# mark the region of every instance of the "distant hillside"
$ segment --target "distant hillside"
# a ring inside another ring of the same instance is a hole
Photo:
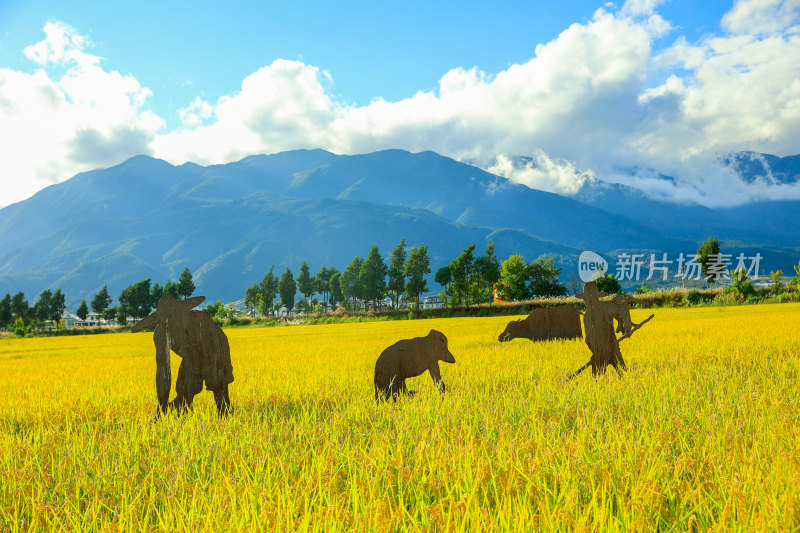
[[[773,204],[723,212],[651,201],[618,186],[596,186],[570,198],[528,188],[431,152],[417,154],[396,150],[344,157],[320,150],[299,150],[267,156],[252,156],[234,163],[204,167],[190,163],[178,166],[140,155],[112,168],[83,173],[46,189],[27,200],[0,210],[0,295],[23,290],[31,303],[43,288],[60,288],[67,294],[69,309],[107,284],[114,298],[129,284],[148,277],[163,284],[169,278],[175,281],[186,265],[193,272],[198,293],[228,301],[242,298],[246,287],[260,280],[273,263],[278,272],[290,267],[295,273],[304,259],[315,273],[324,264],[343,269],[356,254],[364,256],[375,242],[386,257],[402,237],[411,245],[428,244],[434,269],[446,263],[473,241],[481,248],[492,238],[501,258],[517,252],[531,260],[543,254],[554,255],[566,274],[574,272],[576,257],[583,248],[601,252],[659,250],[675,253],[695,251],[699,240],[713,234],[744,247],[756,243],[768,249],[770,261],[788,263],[796,252],[785,248],[786,231],[777,232],[783,222],[765,219],[756,231],[740,220],[762,216]],[[430,277],[430,290],[439,289]]]
[[[749,151],[741,151],[726,155],[721,158],[724,163],[734,170],[746,181],[751,183],[758,179],[762,179],[777,184],[792,184],[800,180],[800,155],[787,156],[782,158],[777,156]]]

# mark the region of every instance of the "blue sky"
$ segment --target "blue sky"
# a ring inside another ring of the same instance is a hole
[[[0,9],[0,206],[21,200],[46,185],[65,180],[80,171],[114,164],[141,152],[177,163],[190,160],[203,164],[232,161],[253,153],[320,147],[339,153],[356,153],[386,148],[429,149],[475,164],[534,187],[568,194],[588,178],[620,181],[674,201],[737,203],[757,198],[800,194],[763,185],[758,191],[737,182],[715,162],[717,153],[748,148],[787,156],[800,152],[795,133],[800,122],[795,111],[800,95],[800,0],[687,1],[631,0],[624,2],[454,2],[393,4],[385,2],[310,3],[232,2],[72,2],[3,0]],[[678,177],[668,185],[653,178],[660,172]],[[520,166],[513,156],[530,156],[535,163]]]

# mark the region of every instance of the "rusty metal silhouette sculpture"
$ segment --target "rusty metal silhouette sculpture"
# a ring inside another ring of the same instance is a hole
[[[623,370],[628,370],[619,348],[619,342],[629,337],[643,325],[653,318],[654,314],[631,328],[619,338],[616,337],[612,316],[609,312],[609,307],[598,299],[605,294],[598,291],[597,286],[592,280],[584,284],[584,293],[575,296],[584,300],[586,308],[584,315],[585,341],[592,353],[591,360],[571,375],[569,379],[574,378],[591,365],[593,376],[597,377],[605,373],[606,368],[610,365],[621,375]],[[620,328],[622,323],[617,326]]]
[[[438,361],[450,363],[455,363],[455,359],[449,350],[446,336],[439,331],[431,330],[427,336],[401,340],[383,350],[376,362],[374,375],[375,397],[378,401],[382,395],[387,401],[390,397],[396,400],[397,394],[409,394],[405,381],[408,378],[419,376],[427,370],[441,392],[445,392],[445,385],[441,377]]]
[[[537,308],[525,319],[512,321],[508,323],[505,329],[497,339],[501,342],[506,342],[516,338],[524,338],[533,341],[544,341],[554,339],[573,339],[582,338],[582,331],[579,311],[570,305],[564,304],[558,306],[543,308]]]
[[[170,408],[183,412],[191,408],[194,396],[202,391],[204,381],[207,389],[213,392],[219,416],[225,416],[230,410],[230,401],[228,385],[234,381],[227,337],[206,312],[191,310],[204,301],[204,296],[193,297],[182,301],[166,294],[158,301],[157,310],[131,327],[133,333],[155,327],[153,339],[155,345],[157,369],[156,384],[160,413],[166,413]],[[170,350],[182,358],[175,386],[176,396],[173,401],[168,402],[171,385]]]

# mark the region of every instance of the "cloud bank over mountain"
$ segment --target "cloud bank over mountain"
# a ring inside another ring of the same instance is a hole
[[[397,102],[376,98],[367,105],[352,105],[334,95],[335,73],[298,61],[277,59],[243,79],[240,90],[211,102],[199,96],[179,111],[182,126],[167,132],[164,120],[146,108],[150,91],[132,76],[103,68],[102,59],[89,53],[90,43],[75,30],[60,22],[46,24],[44,40],[25,49],[26,56],[41,67],[33,75],[0,68],[0,175],[26,185],[12,198],[0,197],[0,205],[19,200],[46,184],[65,179],[79,171],[112,164],[142,152],[173,162],[224,163],[252,154],[316,147],[347,155],[389,148],[437,152],[457,159],[478,162],[484,168],[530,186],[560,193],[575,192],[583,181],[597,178],[633,186],[657,198],[719,206],[765,199],[800,198],[800,185],[758,180],[744,181],[720,162],[720,154],[746,149],[784,156],[800,152],[796,132],[800,130],[800,2],[796,0],[738,0],[721,20],[719,30],[692,43],[657,12],[660,0],[630,0],[618,9],[609,4],[597,11],[589,22],[571,25],[553,40],[535,47],[529,60],[492,74],[473,68],[456,67],[443,75],[436,91],[421,91]]]

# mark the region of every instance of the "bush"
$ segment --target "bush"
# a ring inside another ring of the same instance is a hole
[[[731,288],[738,297],[747,300],[756,294],[756,288],[748,278],[745,268],[741,268],[733,271],[732,276]]]
[[[778,303],[783,303],[797,301],[797,294],[799,293],[793,292],[782,292],[775,296],[775,301]]]
[[[637,288],[636,287],[635,293],[638,295],[652,293],[655,291],[653,289],[645,285],[644,281],[643,281],[641,286]]]
[[[18,327],[14,329],[14,333],[16,336],[21,338],[25,336],[25,329],[21,327]]]
[[[685,294],[684,299],[684,305],[688,305],[691,306],[701,304],[704,300],[702,294],[696,289],[691,289]]]

